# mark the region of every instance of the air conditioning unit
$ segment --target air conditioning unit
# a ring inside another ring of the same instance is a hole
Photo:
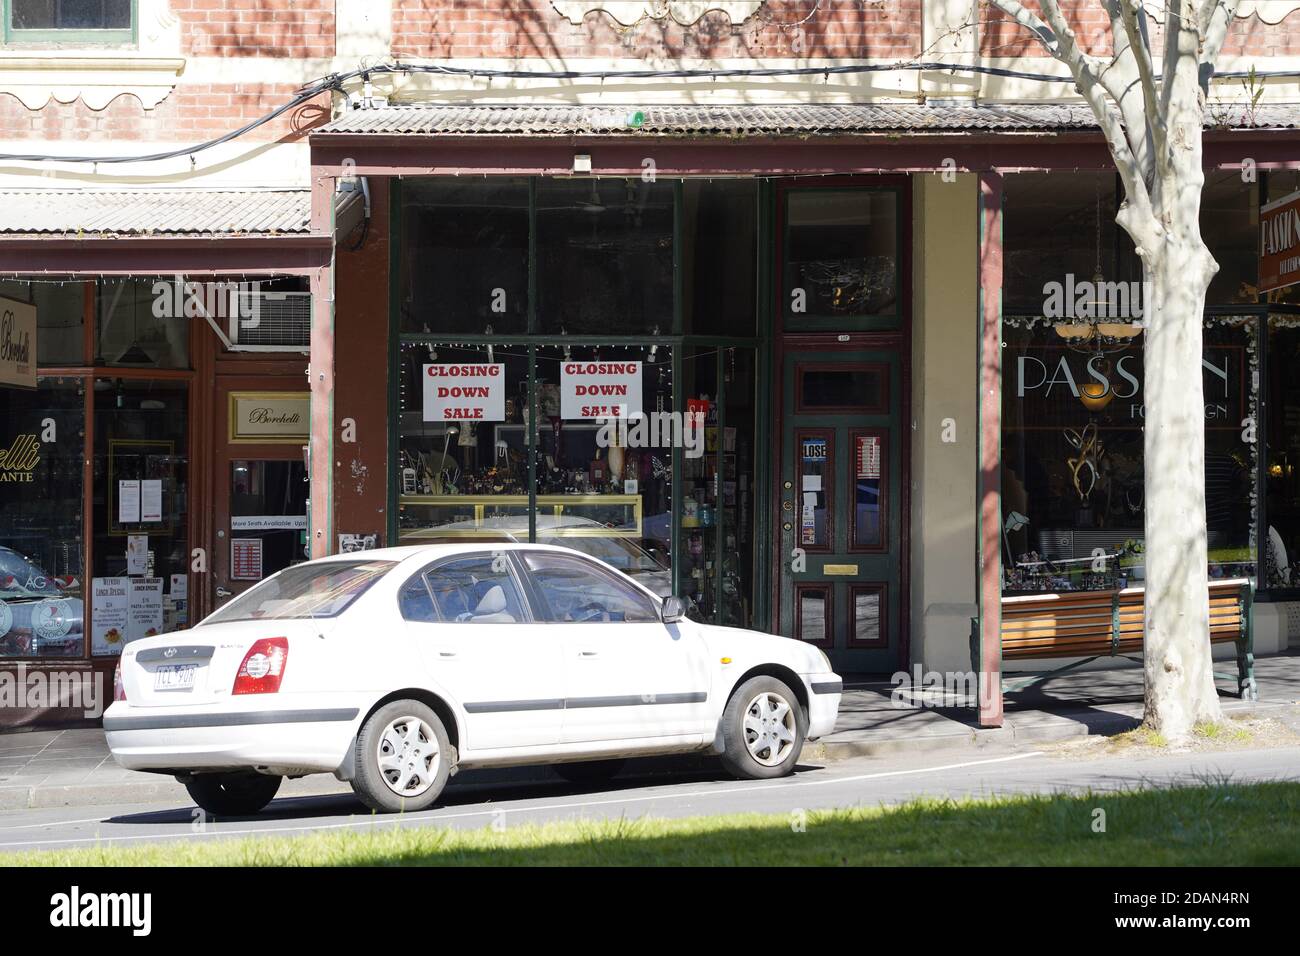
[[[312,305],[311,292],[280,292],[246,291],[238,293],[238,315],[228,320],[228,336],[232,351],[309,352]]]

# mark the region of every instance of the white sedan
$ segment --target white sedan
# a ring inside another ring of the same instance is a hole
[[[712,751],[739,778],[771,778],[791,773],[804,743],[833,730],[843,685],[822,651],[793,639],[688,621],[679,598],[661,598],[620,572],[577,551],[544,545],[457,542],[333,556],[290,567],[247,591],[188,631],[134,641],[121,654],[113,704],[103,717],[108,745],[122,767],[176,775],[203,809],[219,815],[255,813],[272,800],[283,778],[325,772],[350,782],[362,801],[377,811],[419,810],[432,805],[457,769],[549,763],[569,779],[595,780],[613,774],[628,756]]]

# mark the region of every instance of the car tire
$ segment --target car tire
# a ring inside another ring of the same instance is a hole
[[[405,699],[390,702],[376,710],[364,724],[357,738],[355,757],[356,772],[352,785],[358,797],[372,810],[385,813],[422,811],[433,805],[446,785],[455,756],[443,723],[430,707],[418,701]]]
[[[249,772],[239,772],[198,774],[185,784],[187,791],[198,807],[217,817],[253,815],[265,808],[279,791],[283,777]]]
[[[566,781],[576,784],[594,784],[608,781],[618,774],[626,765],[627,760],[619,758],[605,760],[555,764],[552,769]]]
[[[787,684],[771,676],[758,676],[745,682],[735,689],[723,712],[722,730],[725,749],[721,758],[724,768],[738,779],[772,779],[792,773],[798,761],[807,730],[807,717],[796,696]]]

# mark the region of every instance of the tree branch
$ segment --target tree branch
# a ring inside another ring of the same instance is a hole
[[[1155,176],[1163,176],[1169,168],[1168,139],[1162,100],[1157,91],[1146,19],[1141,0],[1115,0],[1120,10],[1126,41],[1126,52],[1132,56],[1138,72],[1145,106],[1144,113],[1145,124],[1154,156]]]
[[[1200,54],[1200,61],[1203,66],[1209,67],[1209,73],[1213,73],[1213,66],[1226,40],[1228,29],[1235,17],[1240,0],[1202,0],[1198,15],[1202,46]],[[1208,75],[1203,71],[1203,85],[1208,85]]]

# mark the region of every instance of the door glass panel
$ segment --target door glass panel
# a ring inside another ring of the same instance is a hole
[[[800,639],[811,643],[820,644],[828,643],[827,639],[831,632],[829,600],[829,588],[821,586],[801,586],[796,589],[797,609],[796,633]]]
[[[550,554],[526,554],[525,559],[538,590],[548,606],[550,620],[568,622],[653,622],[660,619],[654,601],[634,588],[578,560]]]
[[[258,580],[306,559],[306,503],[309,486],[304,463],[300,460],[232,460],[231,465],[231,580]]]
[[[875,411],[884,409],[885,368],[861,365],[857,366],[818,365],[799,368],[797,411]]]
[[[182,382],[100,378],[94,381],[94,449],[93,582],[102,593],[123,592],[105,598],[91,609],[92,655],[119,654],[123,642],[188,626],[188,575],[190,564],[188,537],[188,385]]]
[[[882,643],[883,590],[875,587],[853,587],[851,591],[853,618],[853,628],[852,641],[856,644],[870,644],[874,645]]]
[[[794,511],[797,517],[798,541],[800,547],[811,550],[830,550],[833,531],[833,492],[834,432],[827,430],[798,430],[795,437],[798,473],[798,497],[794,504]]]
[[[854,433],[854,458],[848,463],[854,474],[854,497],[852,549],[880,549],[885,543],[884,509],[886,436],[878,433]]]
[[[873,316],[894,314],[898,307],[896,194],[890,191],[818,188],[789,191],[786,204],[787,229],[784,270],[787,326],[809,317]]]

